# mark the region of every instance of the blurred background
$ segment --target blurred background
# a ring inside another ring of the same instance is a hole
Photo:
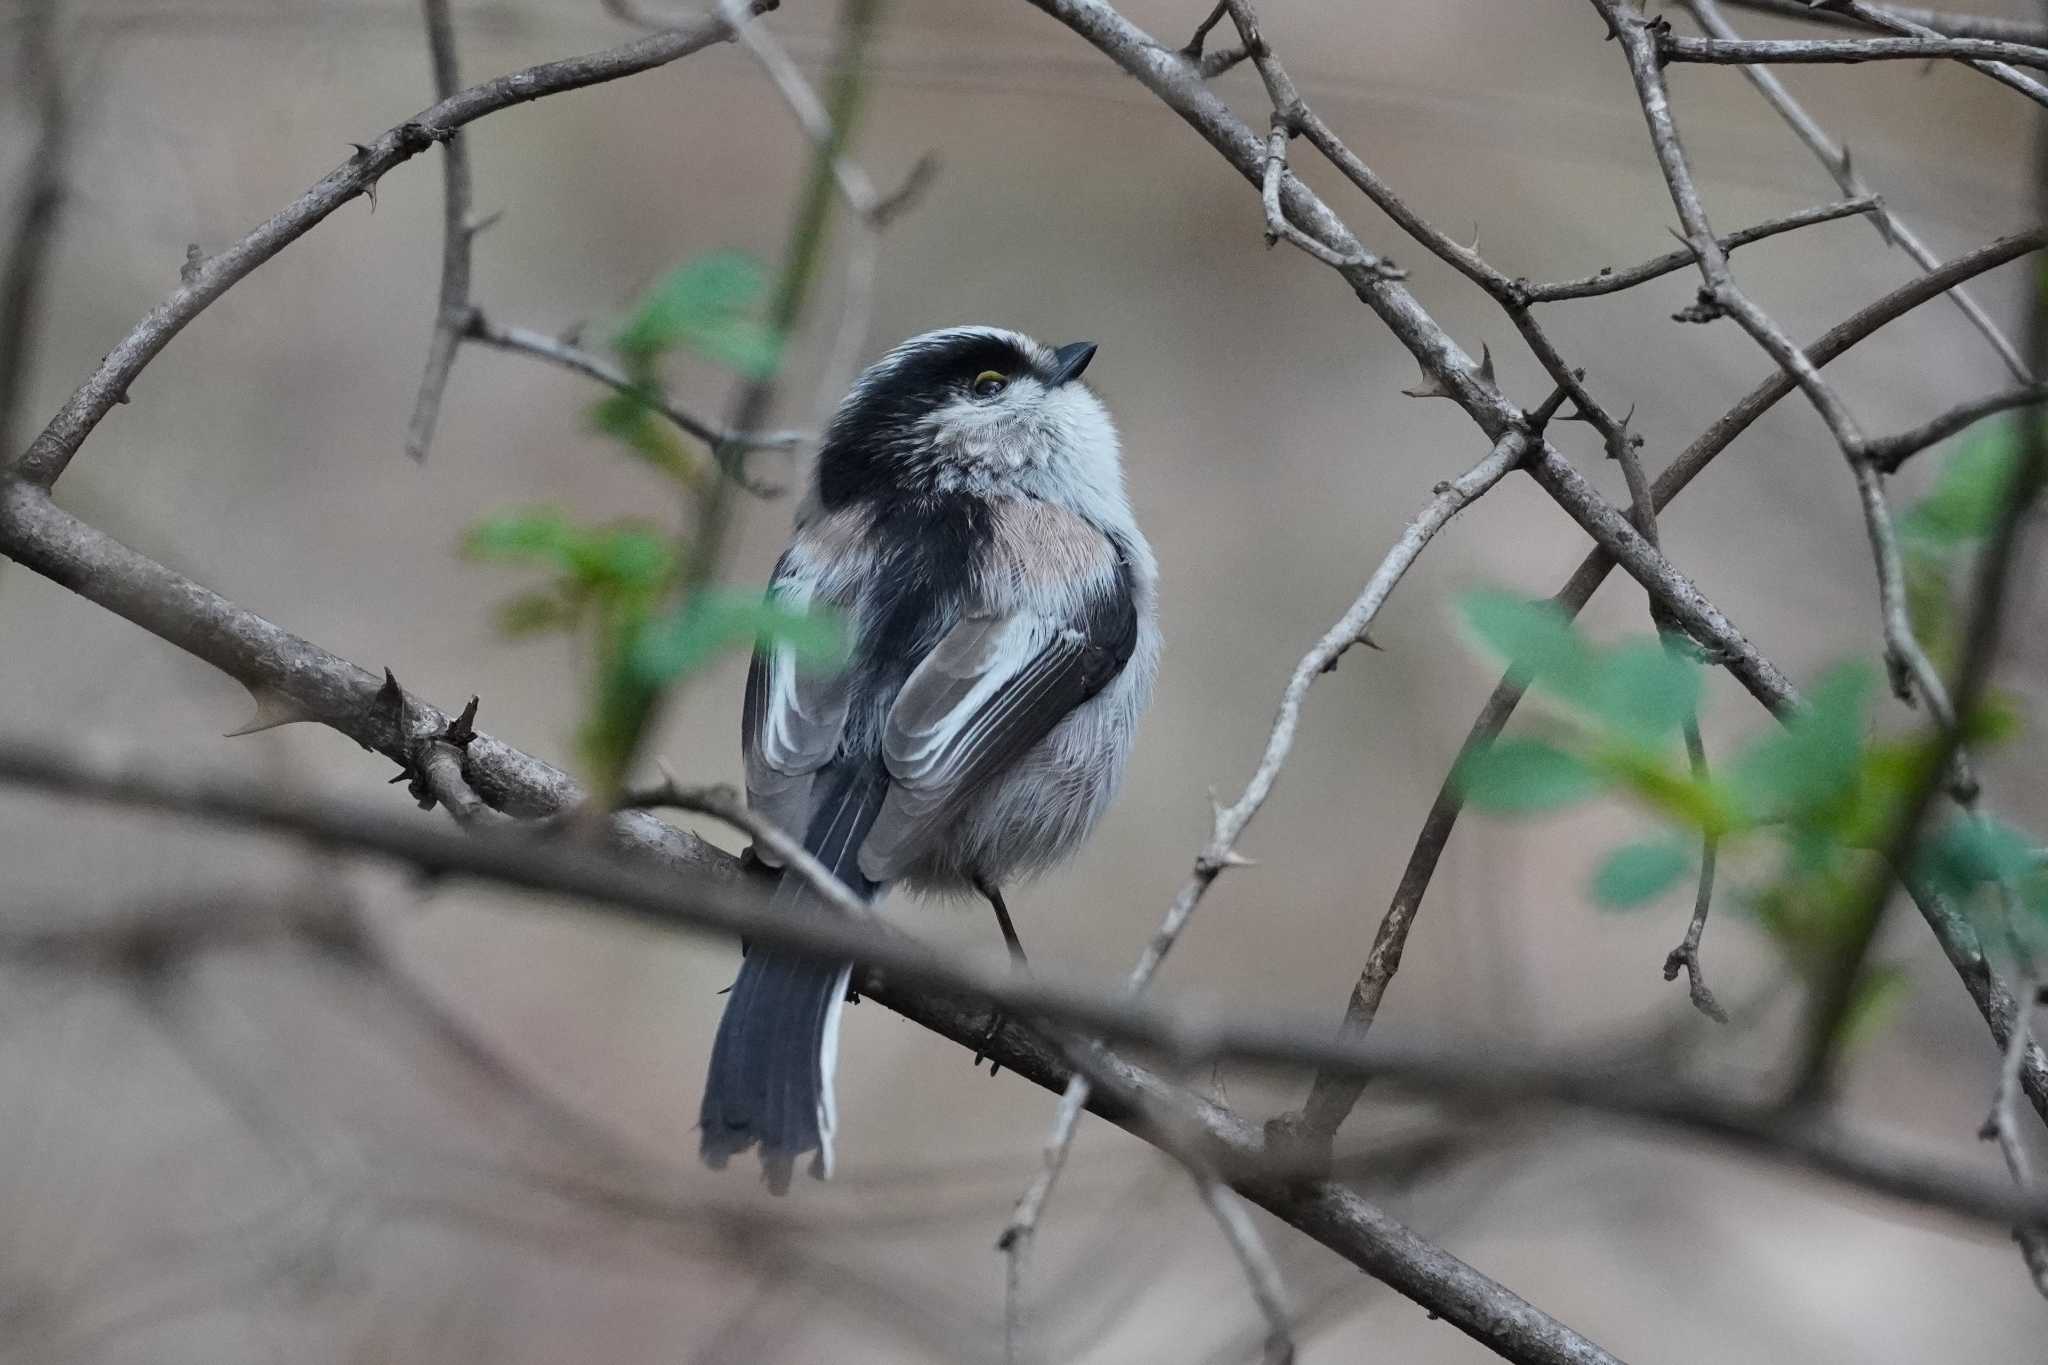
[[[400,973],[379,975],[259,935],[146,980],[14,954],[0,977],[0,1361],[863,1361],[1000,1359],[1003,1279],[993,1239],[1037,1164],[1052,1098],[872,1006],[847,1011],[840,1072],[841,1178],[772,1201],[747,1170],[695,1166],[694,1105],[734,947],[605,924],[537,901],[315,859],[293,848],[0,791],[0,911],[13,938],[170,907],[257,917],[276,903],[362,907]],[[1035,961],[1110,979],[1128,968],[1206,836],[1211,790],[1231,800],[1250,773],[1291,665],[1343,608],[1432,487],[1484,453],[1455,407],[1401,397],[1414,363],[1327,270],[1290,249],[1263,250],[1258,198],[1172,113],[1057,24],[1016,0],[890,0],[857,154],[885,187],[930,151],[942,166],[924,199],[888,232],[864,359],[926,328],[979,321],[1102,346],[1089,375],[1123,428],[1133,500],[1163,564],[1164,674],[1122,798],[1082,857],[1011,899]],[[434,152],[405,165],[221,300],[174,342],[91,440],[59,490],[64,506],[237,601],[447,707],[480,693],[482,728],[562,764],[572,760],[583,650],[500,640],[489,609],[526,580],[457,557],[460,528],[494,506],[552,500],[591,518],[660,512],[659,485],[586,425],[591,386],[528,359],[465,347],[425,466],[401,453],[438,287],[441,185]],[[1533,1115],[1438,1143],[1427,1111],[1369,1097],[1345,1131],[1370,1195],[1447,1248],[1629,1361],[2020,1359],[2038,1356],[2045,1310],[2006,1239],[1649,1133]],[[382,0],[72,0],[59,33],[79,124],[27,415],[37,425],[175,280],[189,242],[217,251],[430,96],[418,10]],[[1339,1015],[1423,814],[1495,671],[1450,628],[1456,594],[1489,583],[1553,592],[1586,542],[1534,486],[1509,480],[1431,546],[1358,652],[1315,688],[1287,775],[1241,848],[1260,865],[1218,882],[1157,986],[1175,1003]],[[1551,280],[1666,252],[1671,215],[1620,55],[1581,3],[1270,4],[1266,32],[1323,116],[1418,209],[1512,273]],[[469,131],[478,210],[505,216],[477,241],[475,299],[496,322],[597,336],[665,268],[715,248],[775,259],[809,147],[751,59],[721,46],[659,71],[495,115]],[[1489,1052],[1663,1040],[1720,1080],[1769,1071],[1797,1015],[1774,952],[1726,894],[1704,943],[1711,982],[1738,1022],[1720,1030],[1659,975],[1690,896],[1617,917],[1584,893],[1593,859],[1646,823],[1611,803],[1561,819],[1463,822],[1426,903],[1375,1036]],[[225,741],[249,707],[237,685],[124,622],[11,564],[0,565],[0,724],[295,787],[395,803],[388,764],[311,725]],[[1239,1275],[1187,1185],[1150,1149],[1091,1118],[1030,1270],[1030,1331],[1043,1360],[1248,1360],[1262,1335]],[[1873,575],[1849,477],[1812,411],[1782,402],[1663,517],[1666,551],[1794,679],[1878,649]],[[2027,223],[2028,104],[1966,69],[1888,65],[1783,72],[1889,205],[1946,257]],[[1899,913],[1881,945],[1913,990],[1854,1060],[1845,1103],[1858,1123],[1991,1173],[2001,1168],[1976,1134],[1998,1067],[1984,1027],[1917,918]],[[1549,306],[1541,318],[1612,409],[1635,407],[1653,472],[1770,370],[1737,329],[1671,323],[1696,287],[1684,272],[1609,299]],[[1733,68],[1671,72],[1687,144],[1722,231],[1840,196]],[[1283,1226],[1264,1221],[1304,1311],[1305,1359],[1475,1361],[1486,1352]],[[1904,427],[2006,379],[1984,341],[1940,301],[1860,346],[1829,370],[1869,431]],[[1797,339],[1811,338],[1914,271],[1854,218],[1742,249],[1740,279]],[[1507,393],[1532,407],[1550,387],[1489,301],[1414,246],[1299,145],[1296,164],[1471,354],[1489,344]],[[594,0],[457,4],[464,82],[630,37]],[[738,656],[694,682],[655,747],[686,781],[737,781]],[[775,420],[813,429],[841,283],[835,267],[818,295]],[[2029,738],[1988,771],[1999,809],[2036,830],[2048,821],[2048,777]],[[788,527],[788,500],[745,505],[728,576],[764,581]],[[1999,680],[2041,725],[2048,646],[2019,629]],[[983,908],[901,905],[919,932],[1001,952]],[[1719,675],[1704,718],[1710,751],[1759,732],[1764,713]],[[789,0],[769,22],[814,73],[834,12]],[[1210,1079],[1255,1120],[1299,1102],[1300,1085],[1227,1072]],[[1644,630],[1642,594],[1617,574],[1586,617],[1602,637]],[[1130,0],[1127,16],[1177,46],[1207,11],[1197,0]],[[30,108],[0,107],[0,184],[13,185],[33,140]],[[672,376],[686,404],[719,415],[732,381],[707,363]],[[1584,426],[1554,435],[1616,502],[1626,493]],[[1975,286],[1996,317],[2017,325],[2017,267]],[[1245,67],[1218,86],[1259,129],[1268,106]],[[1730,11],[1753,36],[1808,33]]]

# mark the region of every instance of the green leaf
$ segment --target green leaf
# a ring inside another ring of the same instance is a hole
[[[1962,815],[1951,820],[1923,842],[1917,862],[1919,871],[1938,891],[1959,904],[1968,900],[1980,886],[2006,884],[2016,886],[2032,877],[2039,864],[2037,842],[2017,828],[1988,817]]]
[[[613,342],[625,357],[643,362],[677,348],[692,349],[751,378],[764,378],[773,372],[780,361],[780,338],[753,313],[765,289],[764,273],[756,262],[740,253],[722,252],[700,257],[673,270],[650,288]]]
[[[1806,707],[1789,718],[1782,728],[1751,745],[1735,757],[1729,776],[1730,786],[1743,806],[1757,820],[1810,817],[1853,794],[1860,776],[1866,717],[1875,684],[1875,674],[1866,666],[1854,663],[1829,670],[1814,689]]]
[[[1854,1048],[1873,1039],[1894,1016],[1907,995],[1910,982],[1906,972],[1896,965],[1880,965],[1867,970],[1858,980],[1838,1026],[1836,1041],[1839,1048]]]
[[[1988,688],[1965,719],[1961,728],[1963,742],[1974,748],[1994,747],[2018,737],[2025,729],[2019,698],[2004,689]]]
[[[801,661],[815,665],[834,663],[845,656],[845,631],[837,618],[823,612],[799,612],[758,594],[736,591],[705,592],[671,616],[649,627],[634,649],[633,664],[641,679],[658,686],[698,669],[725,649],[771,641],[789,646]]]
[[[463,553],[472,558],[549,562],[564,565],[582,533],[559,507],[540,506],[492,514],[473,523],[464,536]]]
[[[1956,626],[1949,557],[1943,553],[1932,552],[1923,544],[1908,541],[1903,559],[1907,613],[1913,634],[1938,664],[1951,660],[1955,647]]]
[[[670,539],[651,527],[629,523],[585,532],[569,549],[566,566],[578,580],[593,587],[650,591],[663,585],[675,568],[675,550]]]
[[[1947,550],[1988,535],[2011,491],[2022,453],[2016,423],[2006,421],[1984,426],[1945,461],[1933,488],[1898,521],[1901,536],[1931,548]]]
[[[1695,660],[1657,640],[1641,640],[1617,646],[1597,662],[1598,685],[1584,709],[1616,729],[1642,740],[1657,741],[1674,732],[1696,713],[1701,693],[1701,667]]]
[[[1467,594],[1459,604],[1466,624],[1477,639],[1517,669],[1530,673],[1534,682],[1562,696],[1567,701],[1584,699],[1597,673],[1595,651],[1582,640],[1564,610],[1552,601],[1527,599],[1508,593],[1489,590]]]
[[[1574,755],[1539,739],[1513,738],[1499,740],[1470,754],[1457,768],[1457,782],[1467,801],[1479,809],[1518,813],[1549,809],[1575,802],[1604,790],[1610,780]]]
[[[1611,852],[1596,872],[1592,887],[1594,898],[1601,907],[1609,909],[1626,909],[1640,906],[1663,894],[1691,869],[1692,857],[1688,849],[1668,840],[1629,843]]]
[[[493,615],[499,632],[509,639],[521,639],[548,632],[573,628],[580,616],[574,604],[552,589],[538,589],[517,595],[499,604]]]

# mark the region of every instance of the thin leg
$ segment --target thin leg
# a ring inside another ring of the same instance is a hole
[[[978,874],[972,879],[976,890],[988,900],[994,912],[1014,967],[1019,970],[1028,970],[1028,960],[999,888],[987,878]],[[995,1037],[1006,1022],[1006,1016],[999,1009],[993,1014],[984,1039],[984,1046]],[[991,1077],[999,1072],[999,1064],[991,1062]],[[977,1067],[983,1056],[979,1050],[973,1060]]]
[[[1028,960],[999,888],[978,873],[974,879],[974,886],[990,903],[1014,965],[1020,968],[1028,968]]]

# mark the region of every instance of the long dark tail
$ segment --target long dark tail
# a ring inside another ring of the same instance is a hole
[[[831,1174],[834,1119],[833,1079],[838,1023],[852,964],[756,945],[747,956],[728,998],[716,1037],[700,1111],[702,1158],[720,1169],[732,1155],[759,1144],[765,1180],[776,1194],[786,1192],[796,1158],[816,1151],[810,1171],[821,1179]],[[857,869],[858,849],[877,815],[888,781],[877,763],[818,774],[823,792],[804,842],[815,857],[865,899],[875,888]],[[802,878],[785,872],[772,900],[775,911],[786,913],[834,913]]]

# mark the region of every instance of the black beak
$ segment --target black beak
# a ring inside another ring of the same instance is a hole
[[[1097,344],[1090,342],[1077,342],[1058,347],[1054,352],[1054,368],[1048,380],[1049,387],[1057,387],[1079,377],[1087,367],[1097,350]]]

